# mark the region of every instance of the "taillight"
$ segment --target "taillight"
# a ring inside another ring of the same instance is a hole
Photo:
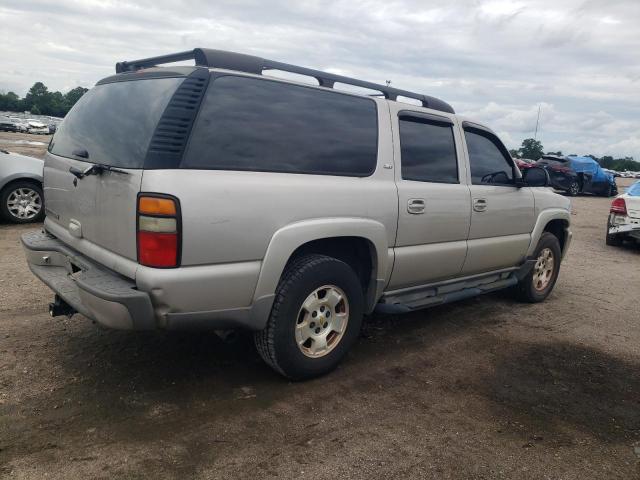
[[[180,213],[178,200],[171,196],[158,194],[142,194],[138,197],[137,234],[137,250],[138,262],[144,266],[163,268],[170,268],[179,266],[180,248]]]
[[[626,203],[624,199],[625,198],[618,198],[614,199],[611,205],[610,212],[611,213],[626,215],[627,213]]]

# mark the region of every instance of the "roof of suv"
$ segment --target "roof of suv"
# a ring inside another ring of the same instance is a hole
[[[260,57],[220,50],[196,48],[188,51],[130,61],[117,62],[116,67],[116,75],[101,80],[98,84],[127,80],[139,75],[144,68],[144,74],[158,77],[182,75],[187,76],[197,67],[215,68],[230,70],[261,75],[264,70],[276,70],[303,75],[315,78],[321,87],[333,88],[336,83],[347,84],[377,91],[388,100],[396,100],[400,97],[406,97],[420,101],[423,107],[448,113],[455,114],[454,109],[447,103],[437,98],[388,86],[330,73],[266,59]],[[158,65],[183,61],[194,60],[196,67],[167,67],[157,68]]]

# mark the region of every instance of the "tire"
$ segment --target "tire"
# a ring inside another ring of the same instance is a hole
[[[570,185],[568,190],[568,194],[571,196],[577,196],[579,192],[580,187],[577,181],[573,181]]]
[[[44,204],[44,197],[42,189],[40,185],[34,182],[21,180],[9,184],[0,193],[0,213],[5,220],[19,224],[42,221],[45,215]],[[28,208],[22,205],[15,205],[16,201],[23,201],[28,202]]]
[[[561,259],[561,253],[560,244],[556,236],[548,232],[544,232],[539,241],[535,251],[534,256],[537,260],[536,264],[530,273],[520,281],[516,287],[516,294],[519,300],[530,303],[536,303],[544,301],[553,289],[558,277]],[[553,264],[549,267],[549,262],[548,257],[542,258],[548,254],[552,255]],[[544,272],[548,272],[548,275],[537,276],[539,272]],[[544,268],[545,264],[549,269]]]
[[[363,290],[358,277],[351,267],[342,261],[323,255],[314,254],[304,256],[296,260],[286,269],[277,288],[274,303],[265,329],[254,334],[255,345],[262,359],[277,372],[292,380],[304,380],[328,373],[337,366],[358,338],[362,322],[364,301]],[[334,308],[320,304],[328,301],[329,296],[335,298],[341,291],[344,296]],[[333,322],[328,327],[318,322],[318,318],[329,319]],[[334,323],[344,325],[340,334],[333,331]],[[330,330],[324,342],[320,338]],[[324,298],[321,291],[324,287],[326,291]],[[323,343],[327,349],[320,349]],[[316,328],[309,328],[314,323]]]

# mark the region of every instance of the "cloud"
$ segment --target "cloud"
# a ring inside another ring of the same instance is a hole
[[[395,86],[443,98],[460,112],[484,122],[502,135],[509,147],[517,147],[523,138],[533,135],[539,104],[542,112],[538,135],[547,150],[573,150],[569,153],[584,153],[640,156],[636,138],[640,138],[640,44],[637,25],[640,20],[640,3],[636,0],[610,0],[604,10],[600,1],[586,0],[451,0],[447,2],[412,0],[290,1],[232,0],[189,0],[65,1],[23,0],[0,5],[3,47],[0,91],[12,90],[23,96],[35,81],[44,81],[50,88],[65,91],[79,85],[89,87],[102,77],[113,74],[115,62],[203,46],[238,51],[382,82],[390,79]]]

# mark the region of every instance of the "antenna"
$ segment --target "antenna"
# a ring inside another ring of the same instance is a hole
[[[534,138],[535,139],[537,140],[537,136],[539,124],[540,116],[541,106],[539,103],[538,108],[537,119],[536,124]]]

